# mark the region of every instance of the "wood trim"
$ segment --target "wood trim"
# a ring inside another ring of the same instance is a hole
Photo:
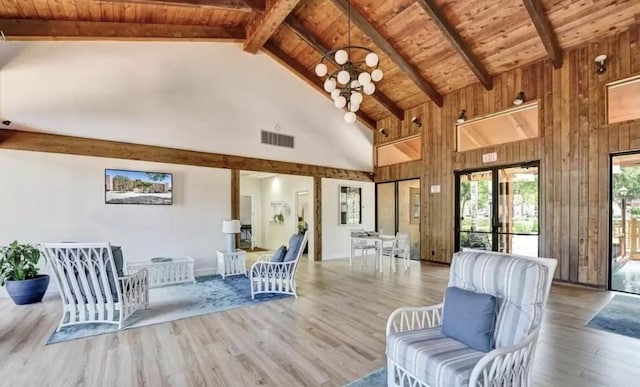
[[[314,236],[313,261],[322,261],[322,178],[315,175],[314,180]]]
[[[231,203],[231,219],[240,219],[240,170],[235,169],[230,171],[230,175]],[[235,245],[240,247],[240,234],[235,234]]]
[[[522,0],[525,6],[545,48],[554,67],[557,69],[561,67],[563,62],[562,51],[559,45],[557,37],[549,20],[545,13],[540,0]]]
[[[426,12],[431,18],[433,22],[440,30],[456,51],[462,58],[476,77],[482,84],[487,91],[493,89],[493,82],[492,78],[479,60],[469,49],[465,44],[457,31],[449,22],[441,10],[433,0],[417,0],[417,2]]]
[[[310,72],[302,65],[293,58],[291,57],[270,41],[264,45],[264,48],[269,55],[275,60],[282,64],[308,84],[316,89],[324,96],[329,99],[331,98],[329,94],[324,91],[323,83],[320,78]],[[376,121],[361,110],[359,110],[356,115],[360,122],[375,132],[376,129]]]
[[[244,50],[255,55],[260,49],[278,29],[287,17],[295,8],[301,0],[267,0],[267,9],[263,12],[255,14],[253,18],[248,23],[246,27],[246,39],[244,45]]]
[[[160,6],[194,7],[199,8],[206,8],[233,11],[244,12],[265,11],[265,0],[110,0],[111,2],[115,2],[133,4],[146,4]]]
[[[137,144],[69,136],[14,130],[2,129],[0,133],[0,149],[5,149],[79,155],[155,162],[216,168],[258,171],[306,176],[313,176],[371,182],[373,173],[305,164],[203,152]]]
[[[364,34],[370,38],[372,42],[380,48],[392,61],[396,63],[401,70],[428,96],[441,108],[443,105],[443,97],[420,73],[417,68],[412,65],[400,53],[355,7],[351,6],[351,20]],[[349,0],[332,0],[335,5],[344,15],[348,15],[349,4]]]
[[[4,33],[7,40],[140,40],[180,40],[229,41],[240,41],[244,39],[244,32],[242,28],[231,28],[208,26],[174,25],[130,23],[97,22],[48,20],[8,19],[0,19],[0,28]]]
[[[319,54],[324,55],[331,50],[325,46],[315,38],[311,32],[297,19],[291,15],[286,19],[284,24],[288,27],[302,40],[317,51]],[[377,88],[373,96],[377,101],[379,103],[392,114],[401,121],[404,120],[404,110],[391,100],[388,96],[378,89]],[[327,57],[334,65],[339,66],[332,57]]]

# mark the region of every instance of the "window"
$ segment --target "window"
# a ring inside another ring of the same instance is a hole
[[[640,99],[640,76],[620,81],[607,85],[607,110],[609,123],[615,123],[632,120],[640,119],[640,104],[637,103]]]
[[[539,135],[539,113],[538,104],[534,103],[526,106],[499,113],[491,116],[467,122],[457,125],[457,151],[464,151],[481,148],[538,137]]]
[[[382,145],[377,147],[377,153],[376,158],[377,162],[377,166],[383,166],[412,161],[421,159],[421,140],[420,136],[413,137],[389,144]]]
[[[339,193],[340,225],[359,225],[362,223],[361,212],[361,187],[354,187],[340,186]]]

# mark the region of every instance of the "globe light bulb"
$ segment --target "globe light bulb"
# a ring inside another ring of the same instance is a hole
[[[358,77],[358,81],[361,85],[365,86],[370,83],[371,83],[372,78],[370,74],[366,72],[361,72]]]
[[[334,104],[336,107],[340,109],[345,107],[347,102],[345,97],[344,96],[340,96],[335,99]]]
[[[352,89],[356,89],[360,87],[361,85],[359,81],[357,80],[352,80],[350,84],[350,85]]]
[[[342,50],[338,50],[335,54],[335,61],[339,64],[341,65],[346,63],[348,60],[348,55],[347,51],[340,49]]]
[[[333,89],[335,90],[331,91],[331,96],[334,100],[340,96],[341,95],[341,91],[338,89]]]
[[[336,87],[336,81],[332,78],[328,78],[330,79],[326,79],[324,83],[324,89],[325,91],[330,93],[337,88]]]
[[[374,83],[369,83],[363,87],[363,92],[367,95],[371,95],[375,93],[376,88]]]
[[[321,77],[325,76],[328,72],[328,70],[327,66],[323,63],[318,63],[315,68],[315,72],[317,76]]]
[[[361,105],[352,102],[352,103],[349,104],[349,110],[352,112],[357,112],[359,110],[360,106]]]
[[[350,80],[350,75],[348,71],[344,70],[343,70],[338,73],[337,78],[338,82],[343,85],[347,84]]]
[[[376,69],[371,73],[371,77],[374,82],[378,82],[383,79],[383,71],[380,69]]]
[[[375,53],[370,53],[366,55],[365,59],[365,63],[370,67],[374,67],[378,65],[379,59],[378,55]]]
[[[358,105],[362,103],[363,99],[363,97],[361,93],[357,92],[355,93],[353,93],[350,98],[351,103],[357,104]]]
[[[353,112],[346,112],[344,116],[345,123],[352,124],[356,121],[356,114]]]

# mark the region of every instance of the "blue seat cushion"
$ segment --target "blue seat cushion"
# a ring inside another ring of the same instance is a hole
[[[494,349],[494,332],[495,328],[497,311],[496,298],[489,294],[477,293],[455,287],[450,287],[446,289],[444,301],[442,327],[442,333],[451,338],[459,341],[471,348],[483,352],[488,352]]]
[[[271,259],[271,262],[283,262],[283,258],[284,259],[287,252],[287,247],[283,245],[278,248],[274,253]]]
[[[301,247],[302,242],[305,236],[297,234],[293,234],[289,241],[289,246],[287,251],[282,262],[288,262],[293,261],[296,259],[298,252]]]
[[[393,361],[426,384],[433,387],[438,386],[456,387],[463,386],[467,387],[472,370],[484,353],[473,349],[454,339],[445,336],[439,327],[392,333],[387,336],[386,354]]]

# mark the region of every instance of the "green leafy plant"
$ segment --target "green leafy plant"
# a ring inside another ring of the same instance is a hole
[[[9,245],[0,248],[0,286],[5,284],[5,280],[21,281],[34,278],[38,275],[38,271],[37,264],[40,258],[40,251],[31,245],[27,244],[19,244],[16,240]]]

